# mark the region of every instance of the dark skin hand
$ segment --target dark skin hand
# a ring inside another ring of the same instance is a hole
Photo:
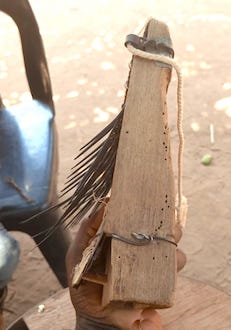
[[[105,206],[102,206],[96,213],[84,221],[83,221],[76,234],[75,238],[70,247],[66,257],[66,265],[71,299],[77,315],[77,325],[76,329],[82,330],[99,329],[144,330],[162,330],[162,325],[160,315],[152,308],[136,308],[126,307],[122,308],[110,307],[104,308],[101,306],[102,286],[94,283],[83,281],[81,285],[76,289],[72,287],[73,268],[81,261],[83,250],[88,246],[90,241],[95,235],[102,221]],[[177,249],[177,267],[178,271],[182,269],[186,262],[186,258],[183,252]],[[180,228],[176,226],[175,233],[176,243],[180,240],[182,233]],[[90,319],[88,323],[88,318]]]

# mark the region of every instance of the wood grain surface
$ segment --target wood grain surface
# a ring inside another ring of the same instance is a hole
[[[175,201],[174,180],[170,150],[170,135],[168,125],[166,99],[167,90],[171,74],[171,69],[159,65],[155,62],[135,56],[133,59],[122,127],[118,149],[112,187],[111,197],[105,213],[105,232],[114,233],[130,239],[133,232],[157,235],[173,240],[173,230],[175,211]],[[117,240],[112,239],[111,254],[108,264],[108,283],[104,288],[103,304],[113,301],[129,301],[151,305],[160,308],[172,306],[175,288],[176,267],[175,246],[164,241],[156,241],[147,246],[140,247],[129,245]],[[148,39],[153,39],[164,42],[171,46],[171,42],[168,29],[165,24],[153,19],[148,23],[147,35]]]
[[[177,286],[176,302],[173,308],[160,311],[162,317],[164,330],[191,330],[195,329],[200,330],[230,330],[231,326],[231,315],[230,311],[231,297],[220,291],[201,282],[179,276]],[[30,330],[39,330],[43,329],[56,330],[73,330],[75,327],[75,312],[71,304],[68,289],[63,289],[43,302],[45,308],[43,313],[38,313],[37,305],[29,311],[23,316]]]

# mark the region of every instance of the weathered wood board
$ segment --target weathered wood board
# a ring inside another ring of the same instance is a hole
[[[130,239],[133,232],[157,235],[173,240],[173,229],[175,218],[175,202],[174,179],[170,149],[170,134],[168,126],[166,98],[167,90],[171,75],[171,67],[162,66],[158,63],[135,56],[133,59],[122,127],[117,155],[110,200],[105,213],[105,221],[104,232],[109,233],[115,233],[124,237]],[[128,301],[150,305],[160,308],[169,307],[173,304],[176,278],[176,246],[164,241],[155,241],[147,246],[133,246],[112,238],[111,247],[111,254],[108,259],[108,283],[104,286],[103,305],[115,301]],[[147,38],[162,42],[171,47],[171,41],[167,26],[159,21],[151,20],[146,30]]]
[[[172,309],[160,311],[164,330],[190,330],[194,329],[201,330],[205,330],[230,329],[231,321],[231,315],[230,311],[231,297],[221,291],[197,281],[179,276],[179,280],[177,286],[176,302]],[[64,289],[42,302],[45,308],[43,313],[38,313],[38,305],[31,309],[24,315],[24,319],[30,330],[50,329],[52,324],[52,329],[61,330],[74,330],[76,321],[76,314],[71,302],[68,288]],[[14,329],[18,329],[16,326]]]

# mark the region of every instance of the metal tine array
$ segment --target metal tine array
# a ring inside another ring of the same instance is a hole
[[[77,155],[75,159],[79,158],[85,152],[89,149],[104,137],[112,130],[118,119],[121,115],[121,111],[114,120],[110,123],[99,133],[85,145],[80,149],[81,151],[82,152],[78,155]],[[123,110],[123,105],[122,107],[122,112]]]
[[[89,146],[94,147],[93,141],[95,141],[96,144],[109,133],[108,137],[98,146],[94,150],[90,152],[92,156],[85,163],[86,168],[82,169],[82,166],[78,167],[79,171],[76,171],[72,178],[64,189],[64,194],[75,188],[75,190],[71,198],[67,202],[63,216],[60,219],[60,224],[66,222],[69,218],[73,218],[64,225],[69,226],[73,223],[78,223],[85,214],[93,207],[97,207],[102,199],[106,197],[111,188],[117,150],[123,115],[123,109],[108,127],[102,131],[105,133],[99,133],[96,138],[92,139],[86,146],[88,146],[85,150],[89,150]],[[97,153],[93,151],[97,149]],[[86,165],[89,161],[88,167]]]
[[[121,107],[121,111],[113,121],[109,124],[99,133],[85,145],[80,149],[80,153],[75,158],[75,160],[84,157],[76,163],[72,168],[72,173],[67,177],[67,181],[64,188],[61,192],[59,199],[75,189],[74,193],[66,198],[58,204],[48,208],[25,221],[29,221],[44,213],[58,208],[63,207],[65,211],[61,217],[52,228],[49,229],[46,234],[46,238],[39,243],[41,244],[53,234],[60,225],[64,225],[64,229],[70,226],[74,223],[78,224],[89,211],[95,212],[100,204],[103,203],[108,194],[111,189],[118,145],[122,123],[131,70],[129,72],[124,101]],[[131,65],[128,67],[131,69]]]
[[[112,123],[106,127],[111,127],[111,132],[104,129],[104,135],[100,133],[96,136],[101,136],[101,139],[110,132],[109,136],[106,139],[101,145],[97,152],[94,160],[85,168],[87,172],[83,172],[75,186],[76,188],[74,194],[70,197],[67,198],[56,206],[57,207],[64,206],[66,209],[63,215],[53,227],[47,232],[46,237],[49,238],[58,227],[63,224],[66,229],[74,223],[78,223],[89,211],[95,212],[100,204],[107,195],[111,189],[116,157],[123,115],[123,109]],[[99,141],[97,137],[96,143]],[[79,173],[76,174],[78,177]]]
[[[76,187],[76,186],[80,181],[83,177],[86,171],[90,168],[89,164],[95,159],[98,154],[99,151],[103,148],[105,144],[105,140],[101,143],[98,145],[97,144],[112,130],[114,126],[121,116],[121,112],[117,117],[98,134],[84,146],[79,150],[83,150],[81,152],[75,159],[77,159],[84,155],[90,148],[96,145],[97,145],[97,146],[84,157],[71,169],[75,170],[69,175],[67,179],[68,179],[64,188],[62,189],[60,197],[62,197]]]
[[[81,164],[91,156],[94,157],[95,153],[98,153],[96,152],[100,149],[104,142],[103,142],[92,151],[83,158],[82,157],[81,161],[77,162],[77,164],[72,167],[72,170],[74,170],[68,177],[69,179],[69,177],[73,176],[73,174],[77,172],[79,168],[80,163]],[[75,159],[79,158],[80,156],[78,155]],[[82,155],[84,154],[82,153],[81,153]],[[85,155],[85,152],[84,153]]]

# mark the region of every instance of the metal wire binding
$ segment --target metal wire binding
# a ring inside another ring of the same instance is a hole
[[[177,247],[177,243],[164,237],[156,235],[145,234],[143,233],[137,233],[135,232],[130,235],[136,240],[132,240],[119,235],[114,233],[108,234],[107,235],[107,236],[131,245],[140,246],[144,246],[149,244],[154,241],[164,241],[174,245]]]

